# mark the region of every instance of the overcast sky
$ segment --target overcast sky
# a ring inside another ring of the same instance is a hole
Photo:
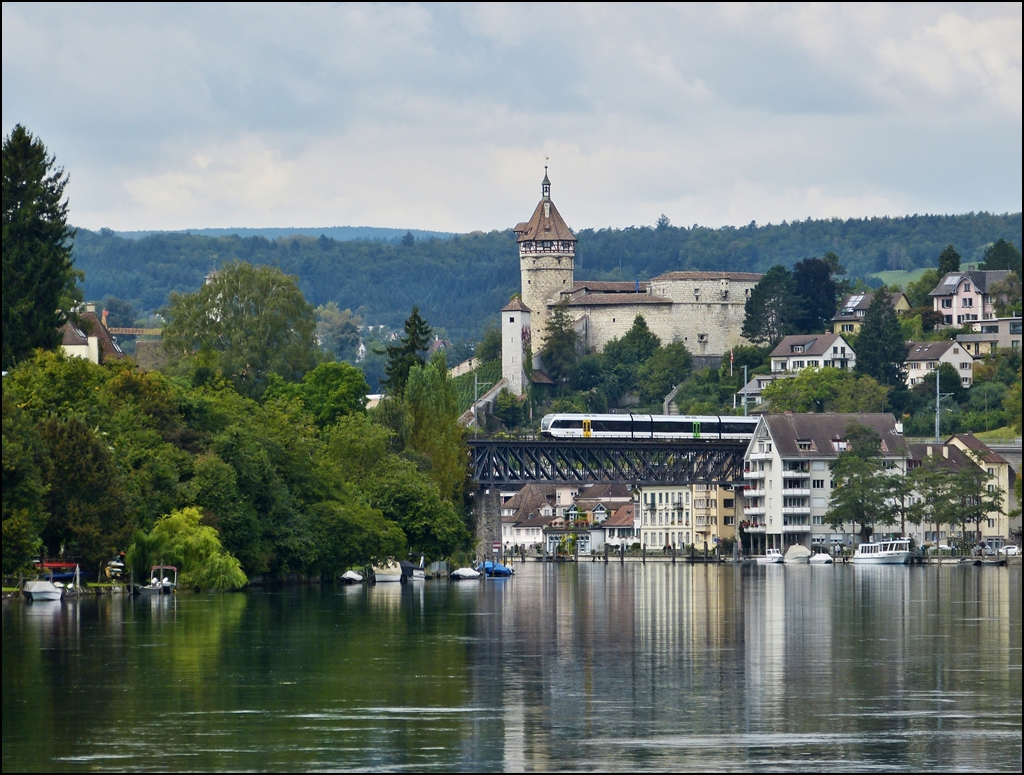
[[[252,6],[26,5],[2,4],[3,133],[20,123],[42,138],[73,178],[69,190],[73,223],[90,228],[139,229],[355,225],[464,231],[507,228],[530,216],[548,162],[555,201],[573,228],[651,224],[664,212],[675,224],[716,226],[820,217],[1020,211],[1022,183],[1021,4],[852,6],[373,5]]]

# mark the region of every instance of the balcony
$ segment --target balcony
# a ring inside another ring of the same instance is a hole
[[[766,533],[766,526],[762,525],[756,526],[750,526],[744,529],[746,533],[753,533],[762,534]]]
[[[797,506],[783,507],[782,512],[784,516],[791,515],[810,515],[811,508],[809,504],[805,506]]]
[[[787,525],[783,524],[783,533],[809,533],[811,529],[811,525]]]
[[[811,475],[810,471],[795,470],[783,469],[783,478],[809,478]]]
[[[810,488],[787,488],[782,490],[782,496],[800,496],[809,497],[811,493]]]
[[[764,479],[767,473],[768,472],[762,471],[755,471],[752,470],[748,471],[744,471],[743,476],[744,479],[749,480]]]
[[[764,497],[766,493],[766,490],[762,488],[758,489],[749,489],[744,491],[744,497],[749,499],[753,498]]]
[[[773,452],[754,452],[749,455],[749,459],[753,461],[767,461],[773,459]]]
[[[761,507],[749,507],[744,510],[744,515],[752,517],[757,516],[763,516],[765,513],[765,509],[762,505]]]

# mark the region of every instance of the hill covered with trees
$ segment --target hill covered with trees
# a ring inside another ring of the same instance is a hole
[[[340,309],[351,309],[367,323],[398,328],[412,306],[419,306],[424,316],[453,340],[476,339],[520,285],[515,239],[511,231],[477,232],[441,239],[417,239],[412,233],[396,241],[331,239],[327,237],[294,236],[277,238],[229,236],[211,237],[185,233],[154,234],[140,239],[126,239],[108,230],[95,232],[79,229],[74,243],[75,267],[85,271],[85,296],[94,300],[112,296],[131,303],[140,314],[163,308],[171,292],[194,292],[210,271],[231,260],[275,266],[297,277],[304,295],[316,307],[334,301]],[[664,272],[681,269],[763,271],[778,263],[789,266],[805,258],[835,252],[852,277],[862,277],[877,271],[932,266],[943,249],[951,243],[967,262],[979,260],[986,246],[1001,238],[1021,246],[1021,214],[975,214],[892,218],[810,220],[774,225],[712,228],[672,226],[663,216],[656,226],[621,229],[580,229],[576,271],[578,279],[646,279]]]

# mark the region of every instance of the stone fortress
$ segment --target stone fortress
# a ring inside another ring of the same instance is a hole
[[[574,279],[574,263],[577,240],[551,200],[551,185],[545,168],[541,198],[530,219],[515,226],[521,271],[521,296],[502,309],[503,377],[510,391],[521,395],[531,369],[543,369],[539,354],[553,307],[564,302],[572,318],[584,349],[600,351],[609,340],[623,336],[632,326],[637,315],[641,315],[663,344],[682,341],[700,365],[715,365],[735,346],[749,344],[741,335],[746,300],[762,275],[744,272],[677,271],[660,275],[645,282],[587,282]],[[533,350],[533,364],[522,363],[527,345]]]

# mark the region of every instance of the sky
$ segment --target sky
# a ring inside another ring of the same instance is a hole
[[[70,219],[79,227],[129,230],[222,227],[372,226],[465,232],[508,228],[530,216],[549,164],[553,199],[572,228],[650,225],[663,213],[676,225],[720,225],[923,213],[1018,212],[1022,205],[1022,5],[1003,5],[745,5],[418,5],[71,5],[2,4],[3,134],[20,123],[39,137],[69,174]]]

